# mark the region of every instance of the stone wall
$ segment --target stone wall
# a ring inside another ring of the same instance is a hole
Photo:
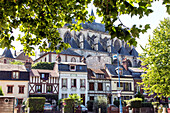
[[[0,96],[0,113],[13,113],[14,111],[14,105],[15,97],[14,97]]]

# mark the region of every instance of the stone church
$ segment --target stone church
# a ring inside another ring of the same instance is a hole
[[[105,25],[100,23],[96,23],[95,20],[91,23],[86,22],[85,24],[82,24],[83,29],[82,30],[78,32],[74,31],[70,31],[67,27],[67,25],[66,25],[62,28],[59,29],[60,35],[65,43],[69,43],[71,46],[71,50],[77,53],[82,56],[82,60],[87,64],[88,68],[100,69],[104,68],[105,64],[116,64],[117,66],[117,60],[112,58],[114,57],[113,56],[117,55],[117,51],[119,54],[119,60],[120,64],[121,62],[125,57],[128,61],[128,67],[139,67],[141,62],[138,58],[138,53],[135,48],[136,47],[130,46],[125,41],[117,39],[118,38],[111,39],[111,37],[107,31],[105,31]],[[93,10],[92,9],[91,14],[93,17],[94,15]],[[73,19],[73,23],[75,22]],[[47,45],[50,46],[50,45],[51,44]]]

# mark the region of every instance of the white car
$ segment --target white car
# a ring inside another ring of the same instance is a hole
[[[88,109],[83,105],[80,105],[82,113],[88,113]]]
[[[44,110],[52,110],[53,106],[49,103],[45,103],[44,106]]]

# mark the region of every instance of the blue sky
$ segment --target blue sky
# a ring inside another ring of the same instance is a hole
[[[145,45],[148,41],[149,35],[153,36],[152,35],[152,31],[159,25],[160,21],[161,20],[162,20],[167,17],[170,17],[166,12],[166,8],[163,4],[162,6],[162,1],[157,1],[152,4],[152,8],[154,12],[147,17],[148,16],[145,16],[141,19],[140,20],[138,16],[136,16],[132,17],[128,15],[124,15],[120,16],[120,18],[123,24],[130,28],[133,24],[136,24],[138,27],[141,23],[141,25],[150,24],[151,29],[148,30],[147,33],[143,34],[141,32],[140,37],[141,38],[137,39],[138,44],[136,48],[136,50],[140,53],[142,53],[142,50],[139,45],[145,46]],[[22,47],[20,43],[21,42],[14,42],[12,43],[16,48],[17,51],[19,51],[23,48]],[[90,13],[92,8],[93,7],[94,11],[94,15],[96,12],[95,8],[91,5],[92,4],[89,4],[89,8],[88,9]],[[14,36],[17,37],[19,32],[20,31],[16,30],[14,32]],[[96,17],[96,22],[100,23],[101,19],[102,18]],[[0,51],[0,55],[1,55],[3,51],[1,48]]]

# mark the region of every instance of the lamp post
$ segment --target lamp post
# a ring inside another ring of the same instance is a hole
[[[117,58],[118,71],[119,83],[119,89],[120,91],[117,92],[121,93],[120,87],[120,80],[119,67],[119,58],[118,57],[119,55],[117,51],[117,56],[114,56],[114,58]],[[119,94],[120,95],[120,99],[118,100],[120,100],[120,104],[119,109],[120,109],[120,113],[123,113],[122,108],[121,99],[121,95]]]

